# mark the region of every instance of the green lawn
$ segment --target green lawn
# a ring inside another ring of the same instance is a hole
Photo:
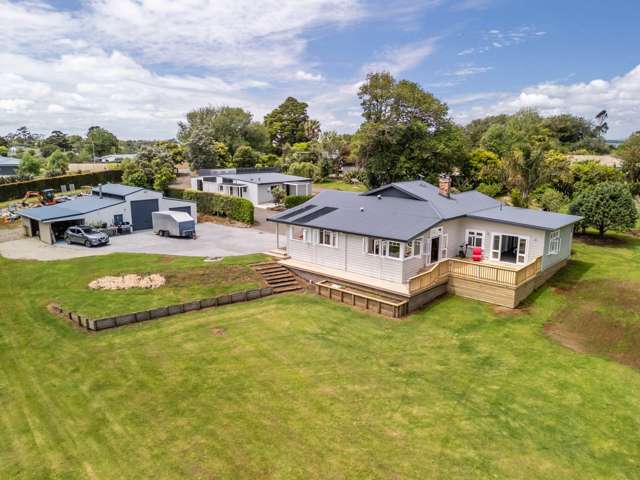
[[[407,319],[396,321],[367,315],[309,294],[284,295],[169,318],[89,335],[46,313],[45,305],[51,298],[78,305],[90,295],[85,288],[87,278],[113,271],[187,267],[198,259],[181,259],[162,264],[157,257],[109,256],[61,262],[0,261],[0,446],[0,478],[129,479],[291,478],[310,479],[353,478],[426,478],[607,479],[640,478],[640,371],[600,356],[574,352],[552,341],[544,333],[545,324],[563,321],[567,305],[580,302],[579,289],[640,282],[640,241],[603,247],[577,243],[574,262],[526,303],[523,310],[509,315],[487,304],[448,296]],[[130,303],[154,303],[165,294],[160,288]],[[614,296],[599,308],[622,314]]]
[[[355,184],[346,182],[341,180],[337,180],[335,181],[330,181],[318,183],[314,184],[314,188],[323,189],[331,189],[344,191],[359,192],[363,192],[367,190],[366,186],[364,184],[358,183]]]

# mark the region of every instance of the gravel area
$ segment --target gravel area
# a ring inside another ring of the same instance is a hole
[[[57,260],[96,255],[103,255],[116,252],[145,253],[153,253],[169,255],[215,257],[235,256],[268,251],[276,247],[275,234],[253,228],[240,228],[210,223],[202,223],[197,226],[198,237],[196,240],[177,238],[165,238],[157,236],[150,230],[127,235],[112,237],[110,245],[101,247],[89,248],[79,245],[68,245],[62,241],[52,246],[45,244],[36,238],[22,238],[0,243],[0,256],[15,259]]]

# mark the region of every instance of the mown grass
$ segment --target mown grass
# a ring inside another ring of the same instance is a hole
[[[401,322],[374,317],[311,295],[285,295],[188,314],[88,336],[46,312],[47,298],[87,296],[87,292],[63,293],[80,287],[88,277],[126,266],[144,271],[147,261],[113,266],[113,256],[52,263],[0,261],[0,293],[4,301],[0,323],[0,478],[203,478],[449,478],[584,479],[639,478],[640,372],[597,355],[576,353],[550,340],[543,331],[546,324],[557,320],[567,301],[566,290],[602,278],[612,284],[639,276],[640,246],[637,242],[611,246],[577,245],[573,263],[535,294],[519,312],[508,313],[483,303],[448,296]],[[178,259],[166,266],[187,265],[194,259]],[[80,282],[71,281],[74,275],[86,277]],[[608,304],[616,311],[615,297]]]
[[[86,315],[92,318],[132,312],[234,292],[263,287],[260,277],[248,265],[268,259],[265,255],[260,254],[226,258],[219,262],[205,263],[202,258],[118,253],[103,257],[86,257],[65,261],[46,262],[12,261],[0,258],[0,269],[6,269],[18,276],[30,279],[31,285],[27,287],[36,292],[39,301],[59,303],[65,309]],[[132,273],[144,275],[159,273],[165,277],[167,283],[158,289],[92,290],[87,286],[91,281],[107,275],[115,276]]]
[[[345,191],[358,192],[362,192],[367,190],[366,186],[361,183],[350,183],[340,180],[336,180],[334,181],[328,181],[314,184],[314,187],[317,187],[319,189],[331,189]]]

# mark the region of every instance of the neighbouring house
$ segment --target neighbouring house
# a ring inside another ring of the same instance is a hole
[[[514,307],[566,263],[571,251],[573,226],[581,217],[508,206],[476,191],[450,193],[451,178],[445,176],[437,187],[422,181],[398,182],[363,193],[326,190],[299,206],[277,214],[268,220],[277,223],[277,246],[284,258],[281,263],[305,278],[314,282],[321,293],[354,304],[372,305],[383,313],[400,316],[418,308],[446,291],[508,307]],[[480,251],[479,261],[472,261],[474,246]],[[286,226],[286,239],[281,246],[281,226]]]
[[[131,224],[134,231],[152,229],[152,212],[163,210],[184,211],[196,219],[197,211],[195,202],[164,197],[162,192],[119,184],[106,184],[93,188],[91,195],[79,196],[58,204],[24,209],[18,212],[22,219],[26,236],[38,236],[43,242],[51,244],[62,239],[65,231],[69,226],[79,224],[112,226],[127,223]]]
[[[0,176],[13,176],[17,174],[17,171],[20,164],[20,159],[9,157],[4,156],[0,156]]]
[[[135,159],[138,155],[134,153],[135,154],[111,154],[96,158],[96,161],[102,163],[119,163],[125,160],[130,159]]]
[[[199,170],[197,176],[191,177],[191,189],[233,196],[249,199],[256,206],[270,206],[274,205],[273,189],[277,187],[283,188],[287,196],[292,195],[312,195],[312,180],[309,178],[284,174],[276,168],[255,169],[243,168],[236,169],[207,169]]]

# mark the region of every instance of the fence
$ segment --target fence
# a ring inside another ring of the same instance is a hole
[[[95,319],[69,311],[66,311],[58,305],[51,305],[51,310],[55,313],[64,317],[70,320],[77,325],[90,331],[98,331],[144,321],[153,320],[169,316],[207,308],[248,301],[272,295],[274,290],[271,286],[265,288],[226,294],[211,298],[172,305],[126,314]]]
[[[77,188],[84,185],[89,185],[94,186],[100,183],[119,183],[122,177],[122,170],[110,170],[108,171],[87,173],[75,175],[68,175],[56,177],[51,177],[0,185],[0,201],[7,201],[21,198],[29,191],[40,191],[44,189],[51,188],[55,190],[61,190],[62,185],[66,186],[72,183]]]

